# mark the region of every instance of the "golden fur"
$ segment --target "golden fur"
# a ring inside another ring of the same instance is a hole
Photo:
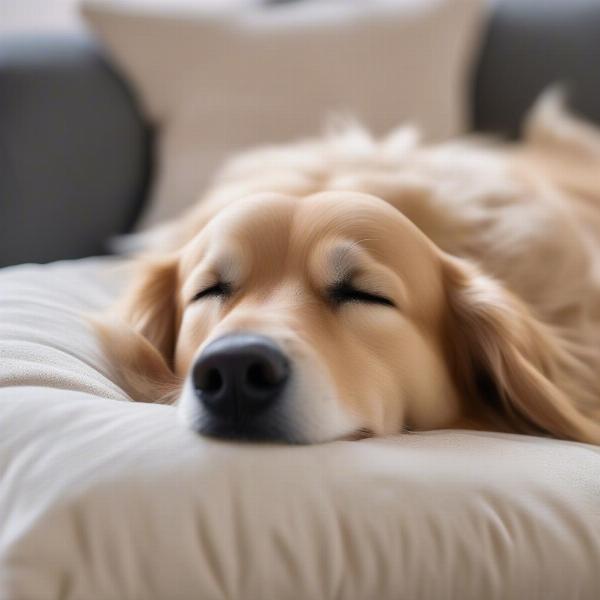
[[[532,114],[522,144],[504,145],[469,139],[433,146],[420,145],[413,130],[404,128],[377,143],[358,127],[321,140],[249,152],[228,164],[204,198],[186,216],[142,237],[147,251],[138,261],[138,278],[112,312],[97,319],[97,326],[122,383],[136,401],[180,403],[182,416],[192,423],[197,417],[184,382],[193,362],[208,342],[230,332],[251,331],[274,338],[295,364],[295,377],[290,392],[295,441],[315,442],[352,436],[449,427],[477,427],[540,434],[600,444],[600,132],[563,112],[554,97],[545,97]],[[354,287],[390,298],[394,307],[353,301],[332,306],[327,287],[339,276],[350,278]],[[197,291],[225,278],[233,286],[231,296],[190,301]]]

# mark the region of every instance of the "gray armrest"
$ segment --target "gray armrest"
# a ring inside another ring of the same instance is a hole
[[[0,266],[28,261],[39,262],[103,253],[108,237],[126,231],[141,208],[149,172],[149,134],[130,94],[99,53],[93,42],[83,36],[54,36],[5,38],[0,41]]]
[[[518,131],[524,115],[541,91],[551,84],[559,82],[565,84],[574,109],[600,124],[600,0],[496,0],[491,20],[473,82],[473,125],[475,129],[514,136]]]

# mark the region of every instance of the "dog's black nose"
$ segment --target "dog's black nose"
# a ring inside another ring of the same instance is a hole
[[[289,365],[285,356],[275,343],[266,337],[252,334],[231,334],[211,342],[204,350],[193,367],[192,380],[197,396],[209,413],[231,422],[240,422],[257,415],[272,405],[279,397],[286,383],[289,373]]]

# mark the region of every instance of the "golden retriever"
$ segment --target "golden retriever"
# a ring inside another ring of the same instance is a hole
[[[252,151],[230,162],[194,210],[146,236],[146,253],[137,260],[137,279],[113,310],[95,321],[107,353],[118,370],[121,383],[135,401],[178,403],[180,416],[199,433],[225,438],[309,443],[418,430],[466,427],[530,433],[600,444],[600,131],[564,112],[555,96],[546,96],[532,113],[521,144],[500,144],[474,138],[430,146],[420,144],[414,131],[404,127],[378,143],[358,127],[314,141]]]

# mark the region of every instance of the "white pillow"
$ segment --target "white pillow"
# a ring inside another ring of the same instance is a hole
[[[0,272],[0,598],[32,600],[82,599],[207,600],[368,600],[499,599],[596,600],[600,597],[600,447],[523,436],[448,431],[301,447],[234,444],[204,440],[178,424],[173,407],[132,403],[110,380],[110,372],[80,312],[99,309],[109,303],[128,276],[127,263],[87,260],[50,265],[12,268]]]
[[[309,0],[267,6],[247,1],[212,2],[149,0],[83,0],[83,14],[135,88],[149,119],[158,127],[158,155],[157,174],[149,208],[142,221],[142,229],[173,216],[193,202],[226,156],[237,150],[259,144],[269,144],[317,134],[329,115],[336,112],[355,116],[378,135],[407,120],[419,125],[427,138],[447,138],[464,130],[466,120],[468,71],[477,46],[485,0]]]

